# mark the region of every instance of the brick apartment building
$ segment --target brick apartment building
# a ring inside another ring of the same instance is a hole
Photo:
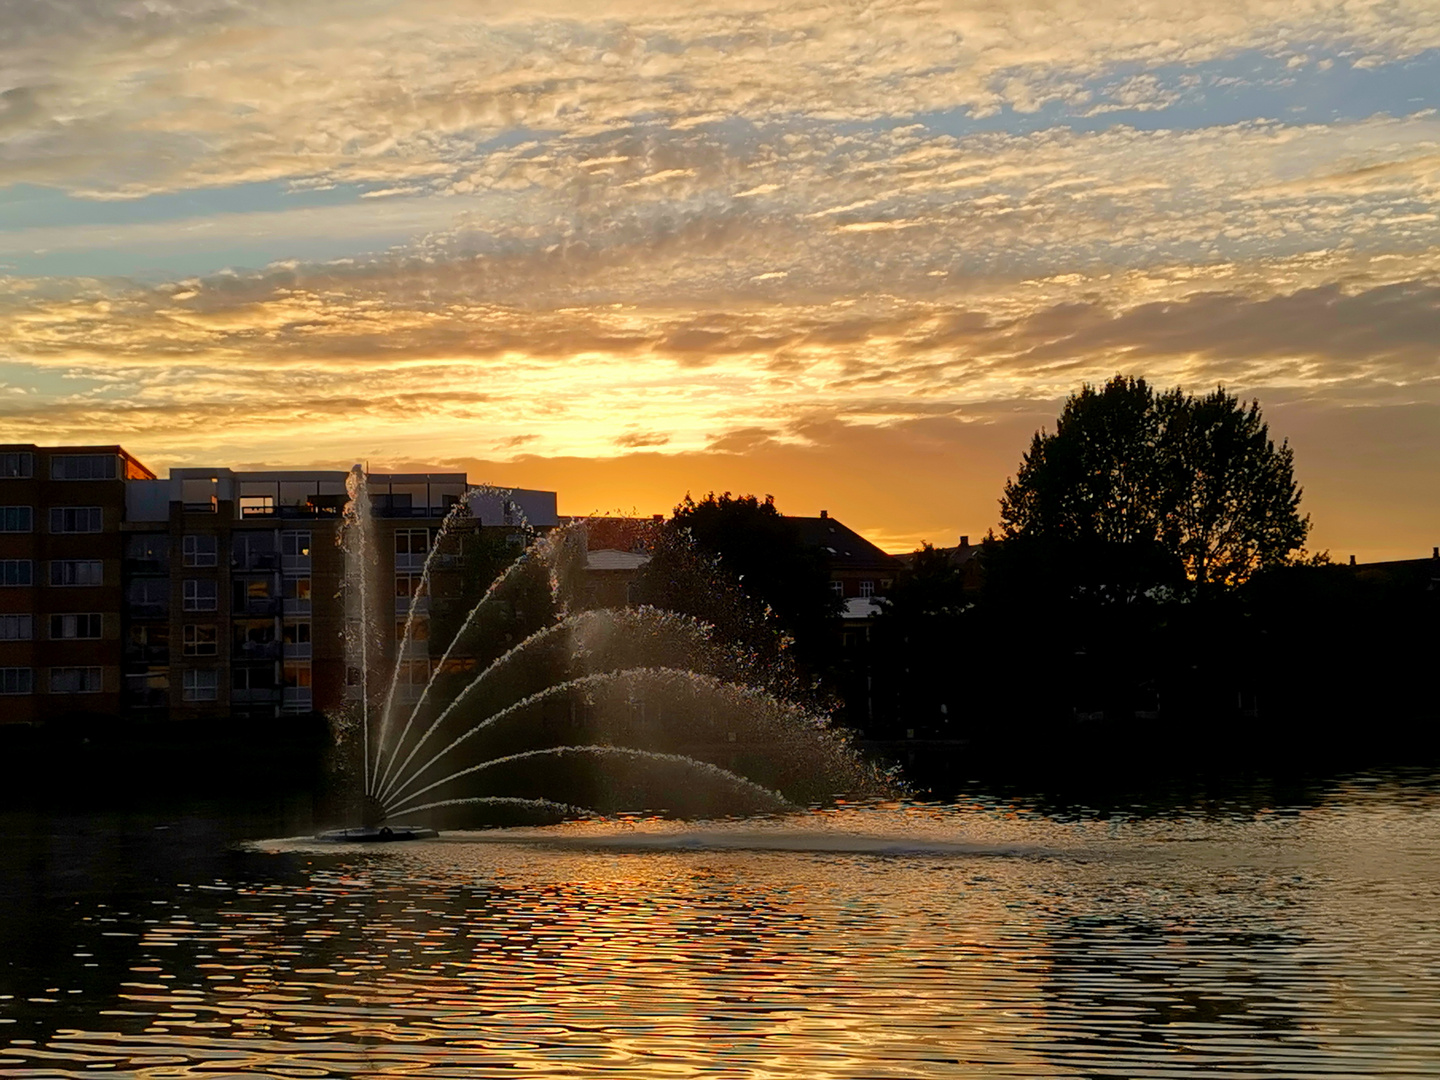
[[[347,669],[344,640],[347,613],[339,539],[347,473],[339,471],[240,472],[224,468],[179,468],[162,480],[118,446],[45,448],[31,445],[0,445],[0,723],[85,718],[184,719],[264,717],[333,709],[357,691],[358,673]],[[557,523],[554,492],[515,491],[503,496],[469,486],[463,473],[370,474],[368,484],[376,518],[374,559],[383,621],[394,614],[395,634],[382,627],[382,660],[391,664],[424,563],[447,512],[464,498],[472,516],[437,555],[429,597],[420,599],[410,652],[401,659],[402,697],[419,693],[439,656],[427,632],[433,607],[468,607],[487,583],[467,574],[467,545],[486,532],[523,544],[519,523],[547,529]]]
[[[127,484],[155,476],[117,445],[44,448],[28,445],[0,445],[0,722],[32,722],[41,718],[47,701],[62,700],[69,710],[112,716],[121,709],[124,626],[121,617],[123,589],[121,528],[125,515]]]

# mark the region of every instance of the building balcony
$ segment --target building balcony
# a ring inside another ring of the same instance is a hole
[[[279,689],[274,687],[261,687],[263,688],[232,689],[230,693],[230,700],[232,704],[276,704],[279,700]]]
[[[273,616],[281,613],[281,600],[272,597],[262,598],[248,597],[233,605],[232,613],[235,617],[262,616]]]
[[[423,553],[396,553],[395,558],[395,567],[396,572],[409,571],[418,571],[423,570],[427,556]]]
[[[232,658],[238,661],[249,661],[272,660],[281,658],[281,643],[273,641],[265,642],[247,642],[235,645],[232,651]]]
[[[293,555],[287,554],[282,556],[282,569],[287,572],[296,572],[303,571],[308,573],[312,568],[312,557],[308,555]]]
[[[277,552],[252,554],[242,559],[232,557],[231,562],[232,569],[242,571],[273,571],[280,567],[280,556]]]
[[[309,615],[312,611],[312,600],[307,598],[285,598],[282,603],[283,614],[287,616],[296,615]]]
[[[402,617],[408,616],[411,610],[412,598],[414,602],[414,611],[416,615],[423,615],[428,614],[430,597],[422,595],[418,597],[399,596],[395,598],[395,615]]]
[[[312,658],[312,643],[308,642],[300,643],[284,643],[282,651],[283,658],[287,660],[307,660]]]
[[[127,709],[161,709],[169,706],[169,690],[165,688],[131,688],[127,687],[122,694],[122,706]]]
[[[301,712],[310,711],[313,707],[313,700],[312,687],[286,687],[283,691],[282,707],[288,712]]]

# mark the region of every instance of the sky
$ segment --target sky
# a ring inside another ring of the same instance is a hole
[[[1428,556],[1440,536],[1440,18],[1435,0],[1086,0],[664,0],[143,0],[0,0],[0,423],[5,441],[120,443],[149,465],[467,470],[473,481],[558,490],[562,513],[666,513],[689,491],[772,493],[784,513],[832,514],[892,551],[979,537],[998,522],[998,496],[1037,427],[1052,426],[1067,393],[1120,372],[1200,393],[1218,385],[1261,404],[1274,436],[1292,445],[1316,551],[1368,559]]]

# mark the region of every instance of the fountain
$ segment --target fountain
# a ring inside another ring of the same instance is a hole
[[[465,614],[437,662],[429,664],[428,641],[416,640],[438,561],[454,539],[469,532],[470,506],[464,499],[449,512],[428,551],[391,660],[380,632],[390,619],[382,610],[375,522],[363,471],[356,465],[346,482],[350,498],[341,537],[346,563],[347,663],[360,675],[341,726],[358,752],[361,826],[325,834],[339,840],[414,839],[442,827],[550,823],[577,816],[645,810],[690,817],[770,813],[840,795],[871,796],[887,791],[885,778],[857,754],[823,716],[766,690],[754,655],[716,638],[712,626],[657,608],[590,609],[585,602],[586,524],[573,523],[540,537],[526,527],[530,542]],[[398,693],[416,650],[423,643],[428,676],[418,694]],[[506,498],[504,489],[480,489]]]

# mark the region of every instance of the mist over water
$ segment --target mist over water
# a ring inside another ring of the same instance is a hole
[[[0,997],[0,1069],[7,1075],[247,1075],[944,1077],[961,1076],[1440,1075],[1440,775],[1375,775],[1329,784],[1294,799],[1236,797],[1098,812],[981,795],[946,804],[892,803],[719,823],[624,819],[446,837],[378,850],[269,839],[231,848],[196,820],[161,831],[144,819],[99,823],[16,817],[9,825]]]

